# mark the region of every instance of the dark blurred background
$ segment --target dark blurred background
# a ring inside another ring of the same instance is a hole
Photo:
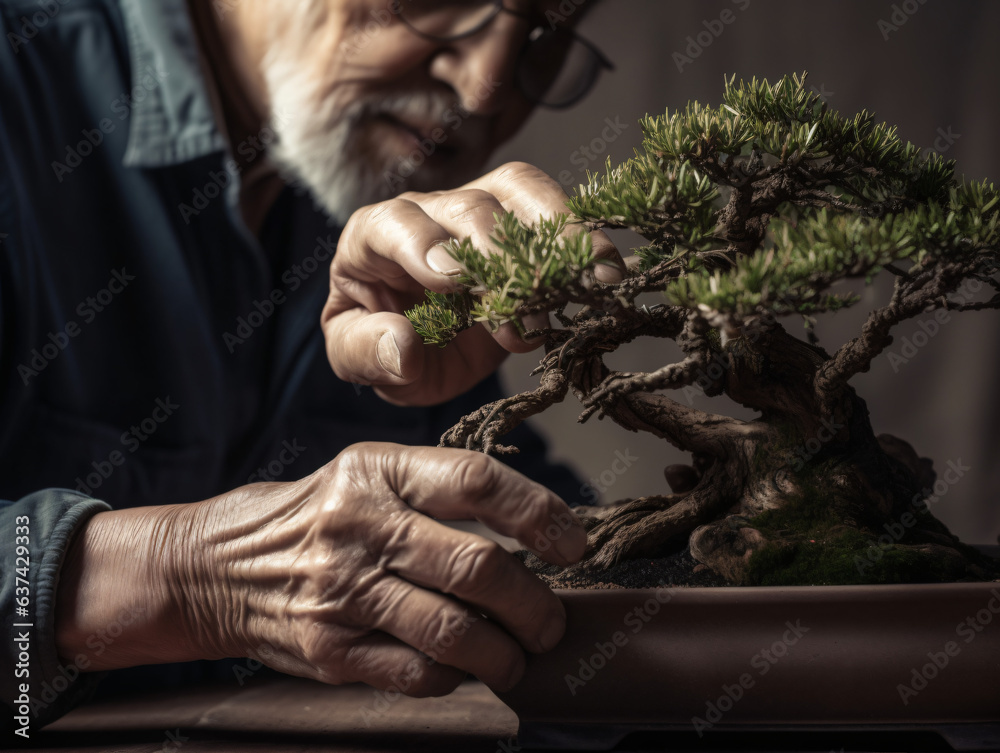
[[[902,138],[958,161],[958,174],[1000,181],[1000,3],[987,0],[939,0],[807,2],[784,0],[602,0],[581,23],[580,33],[597,43],[616,66],[585,102],[568,111],[538,111],[519,136],[497,155],[496,164],[513,159],[531,161],[571,188],[585,179],[585,169],[599,170],[608,154],[615,163],[630,157],[641,139],[637,120],[645,113],[660,114],[694,99],[713,104],[720,102],[724,75],[775,79],[786,73],[809,71],[808,83],[835,109],[850,115],[865,107],[898,128]],[[919,330],[920,317],[899,327],[890,350],[908,359],[891,364],[886,354],[852,383],[869,404],[875,430],[905,438],[940,471],[949,463],[969,468],[930,509],[968,543],[996,543],[1000,525],[1000,311],[955,314],[922,348],[903,351],[904,340]],[[572,397],[535,420],[549,438],[556,456],[574,465],[584,478],[594,478],[604,501],[666,491],[662,468],[688,458],[659,439],[630,433],[606,421],[576,425],[580,407]],[[892,282],[881,276],[854,308],[819,321],[821,344],[829,350],[857,334],[868,310],[887,301]],[[675,355],[670,343],[652,341],[626,348],[608,361],[618,368],[652,370]],[[528,389],[537,382],[527,376],[539,355],[511,357],[504,371],[508,390]],[[696,408],[750,417],[737,406],[703,396],[695,399]],[[610,469],[619,452],[635,459],[620,476]],[[634,240],[621,233],[614,238],[624,252]],[[795,333],[800,325],[789,319],[789,330]]]

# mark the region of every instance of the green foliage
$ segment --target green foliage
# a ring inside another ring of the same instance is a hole
[[[667,298],[676,304],[727,313],[742,319],[760,312],[813,314],[853,305],[859,298],[825,293],[830,286],[841,279],[862,278],[869,280],[889,263],[906,262],[922,267],[938,263],[969,262],[979,258],[982,275],[996,272],[1000,239],[1000,195],[992,184],[974,183],[951,190],[946,204],[930,203],[907,211],[877,219],[856,215],[832,215],[826,208],[792,222],[781,219],[772,221],[770,246],[749,257],[739,258],[731,270],[685,276],[667,289]]]
[[[710,248],[716,242],[713,236],[716,229],[716,210],[713,203],[719,196],[718,190],[707,175],[698,171],[690,162],[668,164],[660,157],[647,153],[613,168],[608,160],[605,177],[598,179],[592,177],[567,204],[577,217],[609,226],[630,229],[655,243],[663,244],[664,252],[671,253],[676,246],[698,250]]]
[[[449,249],[461,266],[468,293],[459,299],[434,297],[408,315],[428,342],[442,343],[475,320],[495,326],[517,319],[524,307],[560,303],[589,290],[595,262],[587,233],[566,233],[569,223],[583,221],[599,227],[632,229],[649,242],[637,250],[639,275],[657,269],[669,303],[738,320],[765,314],[807,316],[852,305],[858,298],[829,292],[838,281],[849,278],[871,279],[888,264],[914,273],[938,265],[961,263],[980,276],[997,272],[1000,195],[991,183],[956,184],[953,163],[900,140],[896,128],[877,121],[868,110],[846,117],[832,110],[805,85],[805,74],[782,77],[778,82],[726,80],[722,105],[712,108],[696,102],[641,121],[643,140],[632,159],[592,176],[567,203],[572,215],[527,226],[509,215],[498,219],[494,250],[474,249],[469,241],[453,241]],[[604,294],[609,300],[621,296],[610,288]]]
[[[468,326],[470,298],[467,294],[441,294],[431,291],[426,291],[427,302],[419,305],[407,311],[406,315],[417,333],[426,343],[443,347]]]
[[[428,292],[428,301],[407,312],[407,316],[426,343],[444,345],[460,331],[475,322],[485,322],[493,331],[511,321],[521,328],[518,314],[525,305],[543,305],[557,301],[560,291],[588,285],[586,276],[600,260],[595,259],[590,233],[568,231],[569,216],[560,215],[553,219],[541,218],[535,225],[527,226],[510,213],[497,217],[493,240],[496,247],[486,252],[475,247],[470,239],[460,241],[452,239],[446,247],[461,269],[459,280],[466,288],[465,292],[449,295]]]

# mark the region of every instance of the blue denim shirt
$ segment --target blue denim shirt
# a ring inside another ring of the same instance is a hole
[[[73,535],[91,515],[111,507],[192,502],[256,480],[300,478],[334,457],[342,448],[361,439],[432,445],[459,416],[501,395],[494,377],[447,405],[430,408],[394,408],[364,389],[338,380],[328,365],[318,322],[339,231],[308,197],[286,188],[257,237],[247,230],[238,207],[239,180],[213,115],[183,0],[0,0],[0,261],[0,611],[5,637],[0,653],[0,697],[9,708],[20,695],[19,682],[29,682],[32,730],[57,717],[92,692],[98,675],[70,672],[55,653],[52,612],[60,564]],[[565,468],[545,465],[540,438],[523,428],[513,439],[523,450],[512,464],[574,502],[581,487]],[[28,591],[16,577],[15,541],[22,521],[30,521]],[[14,678],[20,649],[5,636],[29,630],[30,675]],[[18,598],[29,592],[25,617],[17,616]],[[141,677],[171,682],[168,669]],[[188,668],[175,671],[172,678],[200,676]]]

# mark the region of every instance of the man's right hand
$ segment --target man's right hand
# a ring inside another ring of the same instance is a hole
[[[424,193],[408,192],[393,199],[358,210],[344,227],[330,271],[330,293],[321,316],[329,361],[340,380],[372,385],[379,396],[390,402],[403,405],[434,405],[462,394],[496,370],[509,352],[526,352],[541,346],[545,338],[525,341],[510,322],[491,335],[484,324],[462,332],[445,348],[425,345],[403,313],[425,300],[425,288],[440,293],[453,293],[462,288],[457,281],[459,268],[442,245],[450,238],[471,238],[481,251],[490,251],[497,215],[509,211],[528,224],[567,212],[567,197],[560,184],[539,169],[524,163],[509,163],[457,189]],[[615,246],[602,231],[592,233],[594,256],[614,264],[598,264],[593,274],[601,282],[620,282],[624,263]],[[548,314],[536,313],[524,320],[530,330],[549,327]],[[565,234],[587,232],[581,225],[569,225]]]
[[[197,658],[251,657],[284,672],[334,683],[362,681],[379,688],[395,687],[412,696],[450,693],[469,672],[497,690],[509,689],[522,675],[525,653],[552,649],[564,632],[565,614],[557,596],[499,545],[477,535],[454,530],[432,519],[477,519],[496,531],[516,539],[549,562],[565,566],[580,559],[587,539],[574,514],[552,493],[491,458],[464,450],[365,443],[348,448],[329,464],[299,482],[250,485],[201,503],[101,513],[94,517],[70,549],[57,596],[57,644],[64,659],[88,652],[88,639],[123,607],[151,599],[122,636],[91,658],[91,670]]]

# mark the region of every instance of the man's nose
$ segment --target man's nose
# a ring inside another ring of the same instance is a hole
[[[438,53],[431,62],[430,73],[433,77],[449,85],[459,96],[462,106],[471,114],[485,116],[498,114],[514,92],[516,63],[523,43],[523,32],[517,25],[509,23],[512,19],[501,18],[488,28],[469,38],[451,42]]]

